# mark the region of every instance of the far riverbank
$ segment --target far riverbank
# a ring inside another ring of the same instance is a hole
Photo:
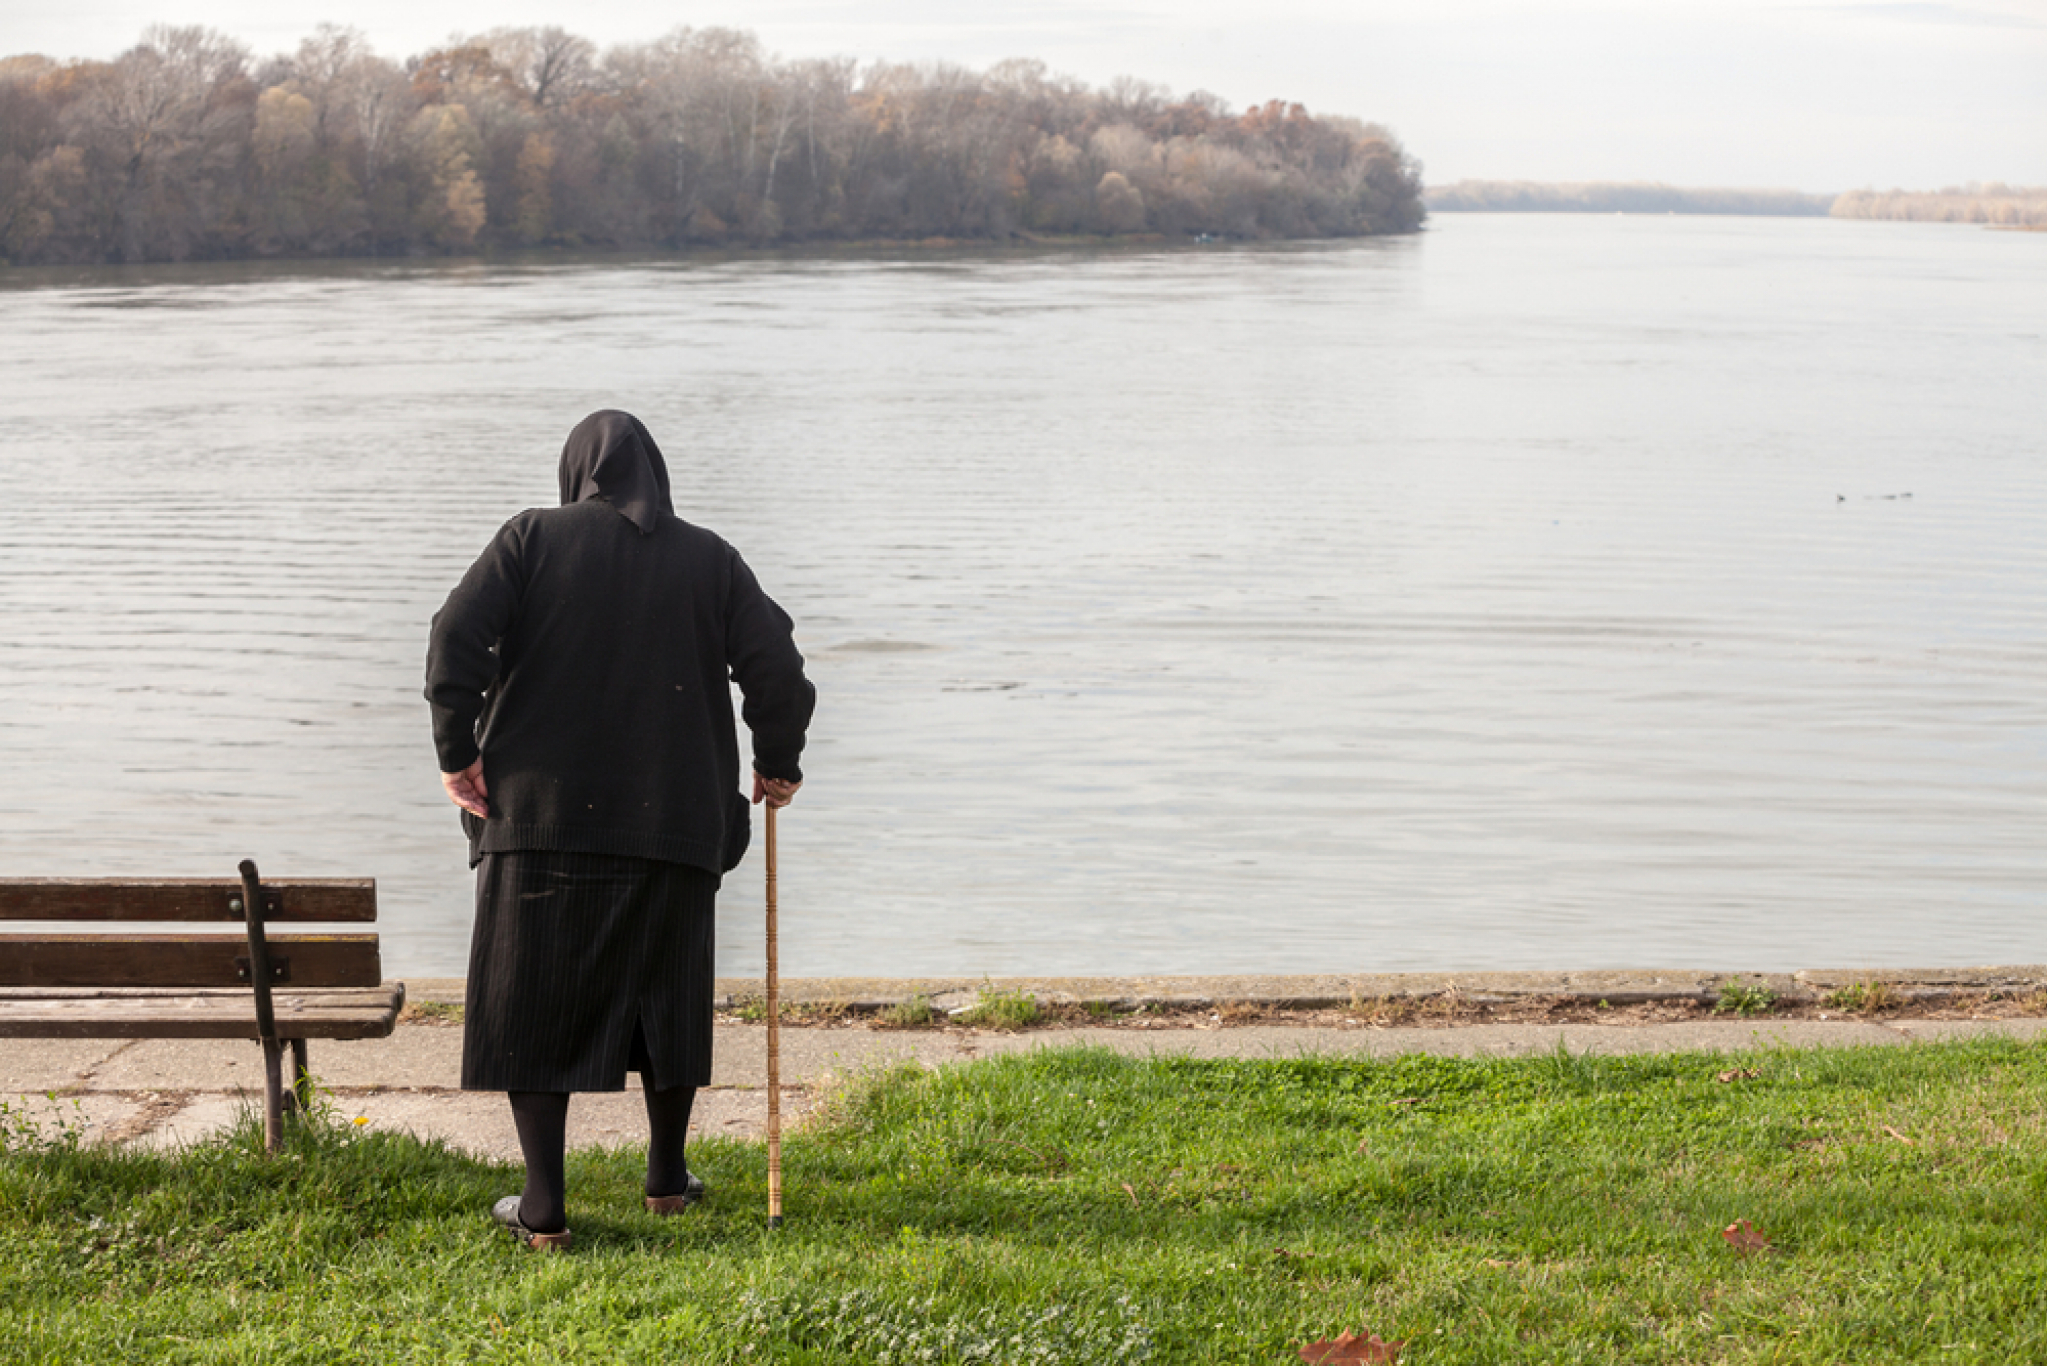
[[[1468,180],[1424,189],[1423,204],[1432,213],[1490,212],[1539,213],[1689,214],[1777,217],[1827,217],[1874,220],[1965,223],[2001,227],[2047,227],[2047,187],[2023,187],[1992,183],[1925,191],[1863,189],[1837,194],[1776,189],[1696,188],[1637,182],[1586,182],[1558,183]]]

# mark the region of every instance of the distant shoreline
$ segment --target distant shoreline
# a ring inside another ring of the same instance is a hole
[[[1423,205],[1431,212],[1520,212],[1684,214],[1826,217],[1838,196],[1786,190],[1676,187],[1657,183],[1602,182],[1562,183],[1468,180],[1424,188]]]
[[[1897,221],[1946,222],[2024,229],[2047,228],[2047,188],[2016,187],[1994,182],[1924,192],[1855,190],[1834,195],[1780,189],[1690,188],[1643,182],[1544,182],[1468,180],[1424,188],[1423,204],[1430,213],[1494,212],[1817,217]]]

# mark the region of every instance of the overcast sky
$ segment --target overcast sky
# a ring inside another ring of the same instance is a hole
[[[778,56],[988,63],[1026,56],[1094,84],[1130,74],[1183,92],[1204,88],[1240,107],[1276,96],[1390,125],[1438,183],[1467,177],[1544,180],[1658,180],[1673,184],[1802,188],[1932,188],[1980,179],[2047,186],[2047,0],[1841,3],[1748,0],[1265,0],[1252,6],[1223,0],[750,0],[712,0],[671,10],[607,0],[0,0],[0,52],[107,59],[133,44],[149,23],[207,24],[244,41],[260,55],[289,50],[321,20],[359,27],[384,55],[403,59],[461,33],[510,24],[557,24],[604,44],[650,39],[678,25],[747,28]]]

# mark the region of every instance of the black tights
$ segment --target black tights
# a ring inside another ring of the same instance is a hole
[[[529,1230],[552,1233],[566,1227],[564,1157],[569,1092],[508,1092],[526,1171],[526,1182],[521,1197],[520,1220]],[[650,1138],[645,1194],[652,1196],[683,1194],[689,1179],[684,1148],[695,1094],[695,1087],[677,1087],[656,1091],[648,1073],[642,1075]]]

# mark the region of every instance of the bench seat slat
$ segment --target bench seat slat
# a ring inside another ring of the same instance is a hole
[[[4,987],[0,992],[0,1001],[41,1001],[48,1006],[71,1006],[78,1001],[181,1001],[238,1001],[254,1010],[248,986],[236,991],[231,987]],[[351,1006],[362,999],[361,987],[314,987],[308,991],[290,991],[289,996],[301,1006]],[[288,995],[281,988],[273,996],[281,1001]]]
[[[110,934],[106,935],[0,935],[0,987],[80,987],[161,986],[228,987],[245,984],[235,960],[249,958],[247,940],[228,935]],[[278,984],[285,989],[308,987],[371,987],[383,982],[378,936],[371,934],[281,934],[268,937],[269,957],[288,963],[288,976]]]
[[[257,1030],[252,999],[198,994],[183,996],[150,994],[67,1001],[43,997],[0,997],[0,1037],[137,1038],[256,1038]],[[357,992],[275,993],[277,1035],[282,1038],[358,1039],[388,1037],[406,996],[402,983]]]
[[[239,922],[243,914],[228,907],[242,895],[240,882],[228,879],[114,879],[0,878],[0,920],[194,921]],[[294,879],[262,881],[266,922],[372,923],[377,919],[375,879]]]

